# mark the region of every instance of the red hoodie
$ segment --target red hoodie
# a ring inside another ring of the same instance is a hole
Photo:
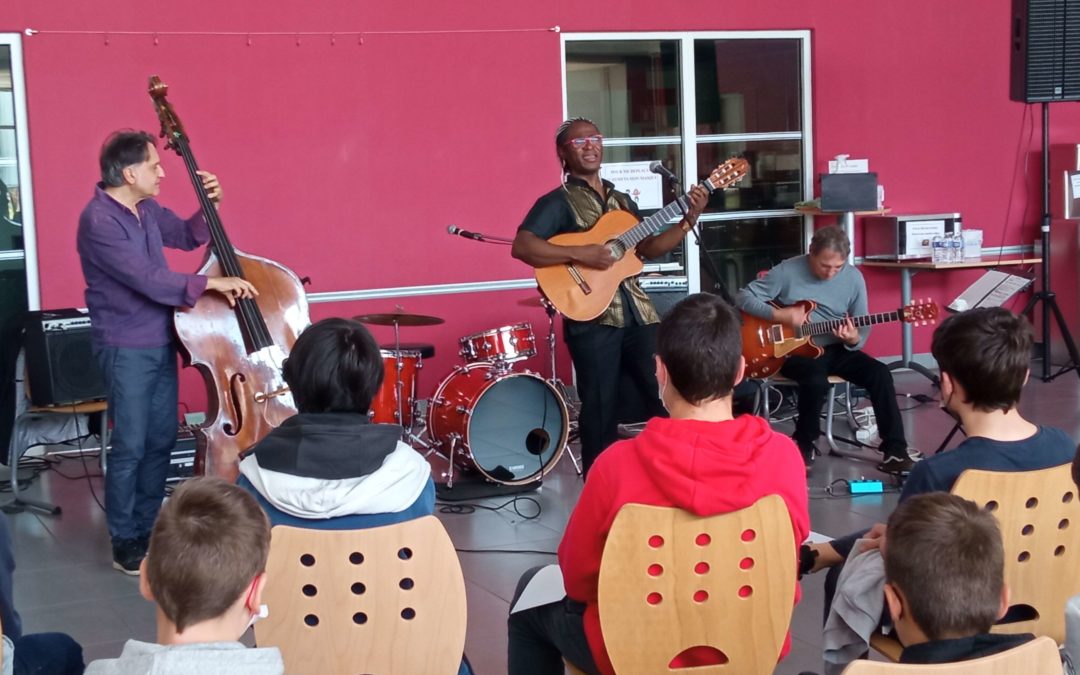
[[[775,433],[763,418],[745,415],[725,422],[653,418],[638,437],[613,444],[601,454],[592,467],[579,500],[570,517],[558,553],[567,596],[586,604],[583,626],[597,666],[604,675],[615,673],[603,643],[598,608],[598,580],[601,558],[607,536],[620,506],[631,503],[679,508],[703,517],[743,509],[769,494],[778,494],[785,502],[792,520],[795,550],[809,534],[807,490],[804,464],[795,444],[788,437]],[[789,650],[790,634],[781,652],[781,659]],[[797,603],[802,595],[795,579]]]

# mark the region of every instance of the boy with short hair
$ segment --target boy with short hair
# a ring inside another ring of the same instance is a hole
[[[131,673],[185,673],[278,674],[285,672],[278,648],[248,649],[238,641],[259,615],[270,541],[269,520],[254,498],[240,487],[216,478],[196,478],[182,485],[163,506],[153,528],[147,557],[141,563],[140,590],[145,598],[157,604],[157,645],[129,639],[119,658],[95,661],[86,669],[89,675],[119,675]]]
[[[1032,634],[991,634],[989,629],[1008,610],[1008,592],[1004,582],[1004,553],[1001,535],[995,518],[972,502],[951,494],[937,492],[912,497],[899,505],[889,519],[883,550],[886,580],[885,600],[897,634],[904,648],[899,662],[925,664],[963,661],[991,655],[1022,644],[1034,638]]]

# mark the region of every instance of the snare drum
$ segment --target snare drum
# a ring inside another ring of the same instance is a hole
[[[525,322],[466,336],[460,339],[461,348],[460,353],[467,363],[487,362],[504,363],[511,363],[527,359],[537,353],[533,332],[530,323]]]
[[[529,483],[547,473],[562,455],[568,436],[568,416],[564,401],[552,385],[535,374],[510,372],[489,363],[475,363],[457,369],[443,380],[436,392],[428,410],[428,429],[431,436],[452,458],[456,465],[464,469],[475,469],[494,482],[511,485]]]
[[[373,422],[382,423],[400,424],[407,429],[411,427],[417,380],[422,364],[420,351],[406,351],[380,350],[384,369],[384,377],[381,387],[371,403],[370,413]],[[398,383],[400,379],[402,398],[400,408],[404,420],[398,420]]]

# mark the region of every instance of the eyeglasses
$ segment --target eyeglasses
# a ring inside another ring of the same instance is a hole
[[[585,147],[588,142],[594,145],[603,145],[603,136],[599,134],[589,136],[576,138],[565,141],[564,145],[571,145],[575,148],[579,149]]]

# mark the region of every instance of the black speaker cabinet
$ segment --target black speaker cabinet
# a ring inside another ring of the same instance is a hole
[[[73,309],[28,312],[25,327],[26,368],[32,403],[39,406],[51,406],[66,405],[105,397],[105,388],[91,345],[91,323],[88,315]]]
[[[1011,60],[1010,99],[1030,103],[1080,100],[1080,0],[1013,0],[1011,35]]]

